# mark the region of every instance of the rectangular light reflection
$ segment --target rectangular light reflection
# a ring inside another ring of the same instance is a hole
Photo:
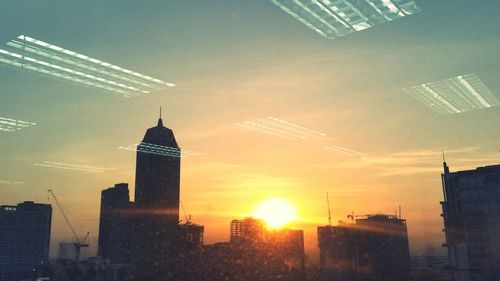
[[[35,163],[32,165],[43,167],[45,167],[63,169],[71,170],[88,172],[101,173],[101,172],[114,170],[113,168],[109,168],[101,167],[90,165],[83,165],[77,164],[65,163],[50,161],[46,161],[42,163]]]
[[[21,35],[5,44],[11,49],[0,49],[0,62],[9,65],[48,75],[54,77],[78,83],[127,96],[135,96],[149,93],[153,90],[164,87],[173,87],[175,84],[158,79],[142,74],[75,52],[23,35]]]
[[[328,145],[330,146],[326,146],[325,149],[331,151],[347,155],[352,156],[366,156],[366,154],[361,152],[349,149],[344,147],[333,145]]]
[[[435,82],[426,83],[419,85],[403,89],[416,99],[436,112],[443,115],[448,114],[454,114],[461,113],[473,110],[488,108],[499,105],[499,101],[480,79],[476,74],[467,74]]]
[[[0,180],[0,185],[22,185],[26,183],[21,181],[4,180]]]
[[[237,123],[238,126],[248,129],[253,130],[271,135],[294,140],[303,140],[313,138],[323,137],[327,135],[318,131],[303,127],[275,117],[269,116],[270,117],[258,119],[254,121],[246,121],[243,123]]]
[[[271,2],[302,23],[322,36],[327,38],[332,39],[344,36],[354,32],[363,30],[385,22],[389,22],[402,17],[414,14],[421,11],[417,6],[413,0],[271,0]]]
[[[11,132],[13,132],[36,125],[36,123],[28,122],[9,118],[1,117],[0,118],[0,131]]]
[[[141,142],[141,143],[128,146],[121,146],[117,148],[120,149],[127,150],[131,151],[140,152],[158,155],[164,156],[177,157],[188,157],[201,156],[206,155],[206,153],[183,149],[176,148],[153,144],[149,143]]]

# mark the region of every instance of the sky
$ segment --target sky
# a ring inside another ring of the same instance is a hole
[[[499,64],[500,20],[496,14],[500,1],[484,0],[473,4],[467,0],[417,0],[423,12],[333,40],[323,38],[266,0],[155,1],[109,0],[65,1],[6,0],[0,2],[0,45],[23,34],[111,63],[176,84],[170,87],[136,97],[128,98],[0,65],[0,116],[35,122],[35,126],[11,133],[0,132],[0,180],[19,181],[23,184],[0,184],[0,204],[15,204],[27,200],[54,203],[47,198],[47,188],[54,190],[80,235],[90,232],[91,255],[97,244],[100,191],[119,182],[128,182],[133,196],[135,172],[135,153],[117,148],[141,142],[147,128],[155,126],[162,106],[164,124],[173,130],[181,148],[202,152],[202,156],[182,158],[181,164],[181,201],[193,222],[205,225],[205,243],[228,240],[230,220],[245,217],[263,200],[277,197],[286,199],[296,205],[298,217],[289,227],[304,229],[307,251],[314,257],[316,250],[316,226],[329,223],[325,193],[330,194],[333,221],[346,220],[348,214],[394,213],[401,204],[403,217],[407,220],[412,254],[442,252],[442,220],[440,216],[442,155],[444,149],[452,171],[498,163],[500,128],[498,107],[450,115],[439,115],[412,98],[402,88],[475,72],[496,97],[500,98]],[[303,140],[292,140],[242,128],[238,123],[257,120],[271,116],[326,134]],[[58,209],[53,209],[52,255],[58,241],[72,241],[71,234]],[[101,173],[95,173],[48,168],[33,164],[51,161],[112,168]],[[329,146],[339,146],[362,152],[362,156],[348,155],[325,149]]]

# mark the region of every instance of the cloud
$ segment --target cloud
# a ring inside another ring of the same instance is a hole
[[[402,151],[381,155],[372,155],[359,158],[353,158],[340,163],[330,164],[320,164],[316,167],[323,169],[352,169],[369,168],[373,170],[375,175],[383,177],[389,176],[406,175],[426,173],[439,173],[442,169],[441,164],[443,151],[432,149],[421,149],[419,150],[412,150]],[[499,157],[481,152],[482,147],[474,146],[468,146],[445,150],[445,154],[456,169],[469,169],[475,165],[482,166],[497,162]]]

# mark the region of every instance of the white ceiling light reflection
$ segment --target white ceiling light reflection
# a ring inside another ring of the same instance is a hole
[[[36,125],[36,123],[28,122],[14,119],[10,118],[0,117],[0,131],[9,132],[13,132]]]
[[[0,185],[22,185],[26,183],[21,181],[5,180],[0,180]]]
[[[338,153],[351,156],[357,156],[361,157],[362,156],[366,156],[366,154],[361,152],[350,149],[344,147],[333,145],[323,147],[327,150]]]
[[[150,93],[152,91],[164,87],[173,87],[175,84],[168,82],[126,69],[100,60],[41,41],[25,35],[21,35],[5,44],[11,48],[6,50],[0,49],[0,62],[5,64],[40,73],[107,91],[120,94],[127,97]]]
[[[499,101],[480,79],[476,74],[467,74],[439,81],[427,83],[403,89],[417,100],[430,108],[440,114],[454,114],[461,113],[473,110],[488,108],[499,105]]]
[[[270,117],[259,119],[252,121],[246,121],[242,123],[238,123],[235,125],[248,129],[283,138],[295,140],[304,140],[310,138],[315,138],[322,137],[326,136],[326,134],[312,129],[306,128],[302,126],[280,119],[270,116]]]
[[[206,153],[190,150],[171,147],[142,142],[139,144],[135,144],[128,146],[121,146],[117,149],[127,150],[136,152],[140,152],[158,155],[162,156],[179,157],[188,157],[201,156],[206,155]]]
[[[70,170],[80,171],[87,172],[100,173],[102,172],[114,170],[113,168],[109,168],[101,167],[90,165],[83,165],[77,164],[65,163],[50,161],[46,161],[42,163],[35,163],[32,165],[43,167],[54,168]]]
[[[399,18],[414,14],[421,11],[417,6],[413,0],[270,0],[276,5],[293,17],[322,36],[331,39],[340,37],[375,26],[375,25],[392,21]]]

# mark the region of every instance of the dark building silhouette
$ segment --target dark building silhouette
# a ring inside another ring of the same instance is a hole
[[[178,264],[183,262],[183,254],[185,243],[181,243],[183,237],[179,225],[180,168],[180,150],[171,129],[164,127],[161,116],[156,126],[147,130],[142,142],[137,147],[135,199],[132,215],[133,219],[132,228],[131,264],[133,273],[137,280],[182,280],[176,275],[179,270]]]
[[[6,205],[0,206],[0,281],[19,281],[23,279],[31,279],[33,268],[39,266],[48,261],[52,211],[52,207],[47,204],[38,204],[30,201],[26,201],[15,206]]]
[[[452,277],[451,273],[449,269],[449,260],[447,256],[424,256],[421,255],[417,256],[411,256],[411,281],[452,281]]]
[[[102,191],[99,236],[99,255],[103,257],[115,265],[126,264],[125,280],[151,280],[160,281],[164,280],[175,281],[204,280],[200,277],[200,259],[203,247],[204,227],[190,222],[179,224],[180,186],[180,161],[181,153],[172,130],[163,126],[161,115],[156,126],[148,129],[142,141],[137,147],[135,202],[130,202],[128,185],[123,183]]]
[[[131,232],[130,231],[130,216],[132,204],[129,199],[129,191],[127,183],[119,183],[114,186],[104,190],[101,193],[101,200],[99,228],[98,255],[115,263],[130,263]]]
[[[182,248],[186,251],[197,253],[200,254],[203,246],[204,230],[204,226],[191,223],[188,223],[179,225],[180,237],[180,241],[185,244]]]
[[[292,270],[296,270],[301,272],[305,270],[305,262],[304,239],[304,234],[303,230],[281,229],[277,230],[270,230],[265,233],[265,241],[271,251],[281,259],[284,262],[288,269]]]
[[[163,120],[160,118],[156,127],[148,129],[141,144],[140,143],[137,150],[136,171],[135,196],[135,208],[153,213],[160,213],[165,223],[176,225],[179,223],[180,180],[180,150],[178,146],[172,130],[163,126]],[[157,146],[161,150],[172,150],[172,155],[164,155],[156,153],[151,148]]]
[[[222,280],[243,281],[273,281],[277,280],[288,281],[304,281],[304,242],[303,231],[286,229],[276,230],[267,230],[261,220],[250,218],[246,218],[242,220],[232,220],[230,224],[230,243],[218,243],[203,246],[202,263],[202,280],[207,281],[211,280],[216,281]]]
[[[395,281],[408,280],[410,271],[410,257],[406,221],[395,216],[385,215],[368,215],[356,219],[355,223],[346,223],[340,222],[338,226],[326,226],[318,227],[318,239],[320,251],[320,268],[323,280],[340,280],[344,281],[357,280],[369,281],[374,280]]]
[[[445,161],[443,162],[444,172],[442,176],[444,199],[441,203],[443,211],[444,226],[446,241],[444,245],[448,249],[449,261],[455,281],[500,281],[500,165],[481,167],[474,170],[460,171],[451,173]]]

